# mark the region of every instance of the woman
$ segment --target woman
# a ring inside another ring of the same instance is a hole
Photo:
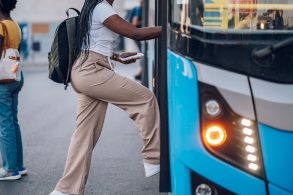
[[[17,116],[18,110],[18,95],[23,85],[23,76],[20,81],[18,81],[7,83],[0,83],[0,146],[1,154],[3,162],[3,168],[0,168],[0,181],[5,180],[13,180],[20,179],[21,175],[25,175],[27,172],[23,165],[23,153],[21,133],[19,125]],[[0,0],[0,18],[1,22],[5,25],[8,31],[10,47],[18,50],[21,40],[21,31],[19,25],[11,19],[10,12],[16,7],[17,0]],[[0,26],[0,34],[3,38],[3,30]]]
[[[154,95],[146,88],[135,82],[117,74],[113,70],[113,66],[110,60],[121,61],[119,58],[129,54],[113,54],[113,46],[118,34],[136,40],[144,40],[153,39],[159,37],[161,33],[161,27],[137,28],[119,17],[112,6],[114,0],[86,0],[80,18],[80,32],[78,44],[79,56],[74,65],[72,71],[72,85],[78,95],[77,127],[72,137],[67,158],[64,174],[58,183],[51,195],[74,194],[79,195],[84,193],[86,182],[90,167],[92,152],[102,130],[108,103],[114,104],[127,112],[138,128],[143,141],[143,147],[142,151],[146,176],[149,177],[160,172],[159,160],[160,162],[160,134],[159,130],[160,124],[159,111],[157,101]],[[124,63],[132,63],[136,60],[130,60]]]

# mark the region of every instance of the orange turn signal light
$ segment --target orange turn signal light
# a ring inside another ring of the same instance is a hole
[[[204,131],[203,138],[204,136],[204,141],[207,146],[214,146],[212,147],[223,145],[225,143],[227,136],[226,130],[223,128],[217,125],[215,125],[206,129],[206,131]]]

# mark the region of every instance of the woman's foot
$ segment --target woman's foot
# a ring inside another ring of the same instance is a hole
[[[21,176],[19,172],[17,171],[11,172],[7,171],[3,168],[1,168],[0,171],[0,181],[15,180],[17,180],[21,178]]]
[[[148,177],[154,176],[155,175],[159,173],[160,171],[160,164],[156,164],[144,163],[145,172],[145,176]]]
[[[54,191],[49,194],[50,195],[68,195],[70,194],[63,193],[59,191],[54,190]]]

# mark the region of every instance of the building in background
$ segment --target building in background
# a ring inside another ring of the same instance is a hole
[[[65,13],[68,8],[73,7],[81,10],[84,0],[61,0],[63,1],[55,0],[26,0],[24,1],[19,1],[16,9],[13,13],[13,17],[20,25],[22,29],[23,37],[23,41],[21,47],[22,52],[21,52],[25,62],[32,64],[43,64],[47,63],[47,57],[53,38],[56,29],[58,25],[62,20],[66,19],[66,15]],[[114,4],[115,8],[121,16],[124,16],[127,10],[137,5],[137,0],[117,0]]]

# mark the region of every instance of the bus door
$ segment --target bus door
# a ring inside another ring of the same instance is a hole
[[[144,1],[143,10],[143,22],[144,26],[152,26],[156,25],[163,26],[164,30],[160,39],[156,40],[150,40],[145,42],[143,51],[145,55],[144,63],[144,67],[143,84],[147,87],[154,92],[157,97],[160,109],[161,119],[161,160],[160,183],[160,192],[170,192],[171,190],[170,182],[169,149],[168,123],[167,98],[167,80],[166,76],[167,56],[166,58],[167,50],[167,33],[166,29],[167,19],[167,0],[149,0]]]

